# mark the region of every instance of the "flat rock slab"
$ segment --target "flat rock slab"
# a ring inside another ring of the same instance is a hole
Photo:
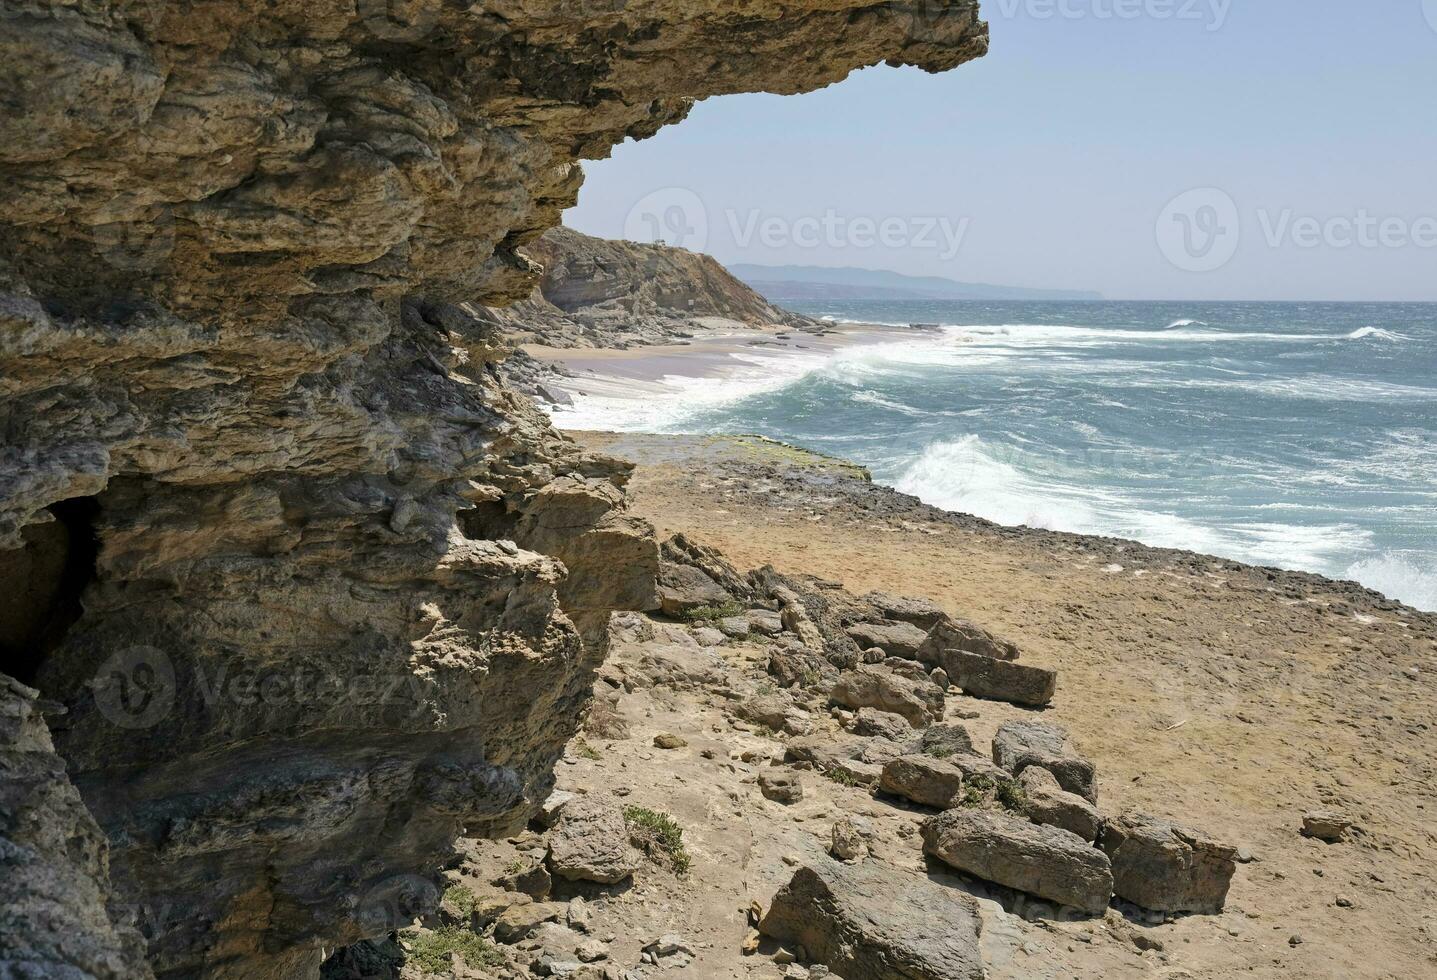
[[[1237,849],[1198,831],[1159,818],[1141,814],[1132,814],[1110,820],[1103,831],[1102,845],[1112,864],[1116,895],[1150,910],[1215,914],[1222,910],[1236,867]]]
[[[941,665],[947,674],[951,684],[958,686],[971,696],[1040,708],[1050,703],[1056,693],[1057,675],[1054,670],[957,651],[945,651]]]
[[[701,607],[719,607],[734,600],[732,596],[703,571],[690,565],[661,562],[658,576],[660,607],[665,614],[678,617]]]
[[[1007,661],[1017,660],[1020,652],[1015,645],[968,621],[944,619],[937,622],[931,627],[923,642],[916,651],[916,657],[922,662],[948,670],[946,654],[950,652],[962,652]]]
[[[1073,751],[1068,744],[1068,731],[1061,726],[1037,721],[1014,721],[1003,724],[995,735],[992,745],[993,763],[1017,777],[1029,766],[1036,765],[1049,771],[1065,791],[1079,795],[1093,803],[1097,803],[1096,772],[1094,764]]]
[[[1103,913],[1113,896],[1113,876],[1108,857],[1073,833],[993,811],[952,809],[929,819],[922,828],[924,851],[961,872],[1084,911],[1094,915]]]
[[[872,861],[850,866],[825,859],[799,869],[775,897],[759,928],[764,934],[782,942],[801,944],[813,961],[824,964],[847,980],[980,980],[984,975],[979,943],[981,925],[975,900],[963,893]]]
[[[889,656],[913,659],[928,635],[925,631],[909,623],[891,621],[880,623],[858,623],[847,628],[846,632],[862,649],[879,648]]]

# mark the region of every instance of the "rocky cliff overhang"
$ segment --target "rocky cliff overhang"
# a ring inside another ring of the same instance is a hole
[[[535,270],[516,252],[576,200],[580,161],[683,118],[693,99],[729,92],[800,93],[880,61],[942,71],[985,53],[987,36],[973,0],[866,3],[855,0],[507,0],[478,4],[445,0],[0,0],[0,549],[0,667],[48,698],[57,753],[109,841],[113,933],[88,943],[0,942],[9,962],[97,977],[145,976],[126,937],[138,926],[159,977],[307,977],[327,948],[386,930],[423,888],[455,832],[501,833],[525,819],[585,704],[610,610],[652,603],[655,548],[646,528],[623,514],[624,465],[579,452],[494,376],[503,341],[457,304],[505,304],[530,292]],[[104,885],[104,854],[74,859],[73,873]],[[8,837],[25,822],[8,810],[0,827]]]

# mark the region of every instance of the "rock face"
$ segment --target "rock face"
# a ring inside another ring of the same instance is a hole
[[[1110,820],[1103,831],[1102,844],[1112,863],[1116,894],[1142,907],[1159,911],[1176,911],[1215,914],[1222,910],[1236,867],[1236,849],[1205,834],[1156,817],[1134,814]]]
[[[0,675],[0,977],[84,977],[99,980],[144,980],[153,976],[144,959],[143,938],[132,928],[112,925],[106,909],[108,848],[103,836],[67,778],[63,762],[57,757],[33,690]]]
[[[873,862],[848,866],[827,860],[800,868],[775,897],[759,929],[777,940],[801,944],[811,958],[848,980],[981,980],[984,974],[979,946],[980,922],[974,900],[960,892]]]
[[[1063,790],[1055,778],[1049,771],[1038,766],[1029,766],[1022,771],[1019,782],[1024,792],[1024,812],[1036,823],[1052,826],[1074,833],[1090,843],[1096,841],[1102,831],[1103,819],[1095,807],[1084,798]]]
[[[880,667],[864,666],[842,673],[829,694],[836,703],[855,710],[869,707],[904,717],[915,728],[924,728],[942,714],[943,697],[941,691],[927,681],[915,682]]]
[[[54,744],[111,845],[112,914],[139,918],[161,977],[312,977],[324,949],[387,931],[386,898],[438,869],[455,832],[506,833],[548,795],[552,765],[581,715],[611,609],[653,605],[656,552],[649,531],[623,514],[624,466],[580,452],[496,379],[504,345],[493,322],[473,311],[528,296],[538,269],[521,251],[574,203],[583,159],[684,117],[693,98],[738,91],[801,92],[882,60],[943,71],[985,52],[987,32],[970,0],[910,6],[835,0],[734,5],[711,0],[597,5],[307,2],[164,4],[82,0],[65,4],[6,4],[0,14],[0,202],[0,548],[51,547],[33,567],[63,568],[44,600],[47,628],[6,649],[2,669],[70,708]],[[100,921],[75,926],[108,949]],[[59,516],[66,535],[38,528]]]
[[[1107,857],[1075,834],[989,811],[954,809],[930,818],[923,826],[924,851],[960,871],[1093,914],[1103,913],[1113,894],[1113,874]]]
[[[1054,670],[958,651],[947,651],[943,656],[944,669],[952,684],[962,689],[971,696],[1034,707],[1043,707],[1051,702],[1056,691],[1057,674]]]

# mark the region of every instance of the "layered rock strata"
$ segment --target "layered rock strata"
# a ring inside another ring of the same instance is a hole
[[[159,977],[311,977],[325,949],[382,932],[433,897],[428,881],[455,832],[501,833],[521,822],[549,792],[552,764],[583,711],[610,609],[651,606],[656,558],[650,534],[623,514],[623,466],[578,451],[496,378],[504,341],[473,309],[526,297],[537,273],[521,251],[576,200],[581,160],[682,118],[695,98],[737,91],[800,92],[881,60],[942,71],[985,52],[987,35],[972,3],[666,0],[620,3],[281,0],[275,3],[2,0],[0,13],[0,550],[0,587],[32,598],[5,606],[3,669],[69,708],[54,743],[110,844],[111,919],[140,926]],[[79,859],[80,888],[104,889],[96,858]],[[82,915],[97,950],[111,946],[100,922]]]

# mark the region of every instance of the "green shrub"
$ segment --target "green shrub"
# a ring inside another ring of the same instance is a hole
[[[832,769],[823,770],[823,775],[830,780],[840,785],[852,787],[859,785],[857,778],[850,771],[834,768]]]
[[[571,743],[574,753],[580,757],[592,761],[599,761],[603,758],[601,754],[589,744],[583,736],[576,736]]]
[[[686,875],[690,868],[691,859],[682,841],[683,829],[671,816],[639,806],[626,806],[624,812],[631,842],[649,858],[657,863],[671,867],[677,875]]]
[[[460,884],[455,884],[447,888],[443,895],[443,901],[466,914],[472,914],[477,906],[477,899],[472,891]]]
[[[686,619],[695,622],[708,622],[739,615],[745,611],[743,605],[734,600],[730,600],[720,605],[706,605],[689,610],[683,614]]]
[[[457,927],[442,927],[434,931],[400,935],[406,954],[406,961],[429,973],[448,974],[451,969],[451,954],[457,953],[471,966],[499,967],[505,964],[505,958],[488,940],[466,929]]]

